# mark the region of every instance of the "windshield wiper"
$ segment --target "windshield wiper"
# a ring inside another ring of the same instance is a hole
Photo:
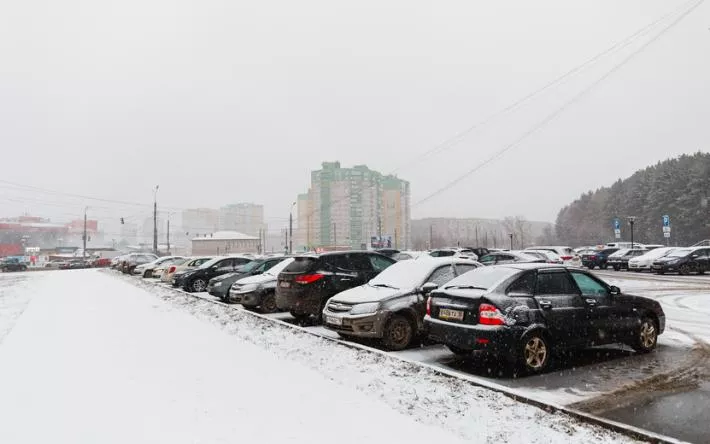
[[[460,289],[470,289],[483,290],[487,290],[487,288],[469,285],[455,285],[451,286],[448,286],[444,288],[447,289],[451,289],[449,288]]]
[[[393,289],[398,289],[400,288],[387,284],[375,284],[370,286],[377,287],[381,287]]]

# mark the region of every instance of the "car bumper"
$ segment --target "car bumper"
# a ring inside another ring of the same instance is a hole
[[[230,291],[228,294],[229,301],[233,303],[241,304],[245,306],[252,307],[256,307],[260,305],[262,300],[263,295],[263,291],[238,292]]]
[[[302,292],[296,292],[292,291],[284,292],[277,288],[276,295],[276,305],[281,310],[294,312],[300,314],[318,315],[321,309],[321,296],[319,292],[310,292],[306,291]]]
[[[523,332],[522,327],[455,324],[437,319],[433,319],[427,316],[424,321],[426,330],[430,339],[436,342],[455,347],[463,350],[484,351],[496,354],[517,357],[518,341]]]
[[[674,265],[652,265],[651,268],[652,271],[659,271],[668,272],[677,271],[678,267]]]
[[[387,318],[387,313],[381,312],[372,314],[356,315],[343,315],[342,313],[332,312],[325,310],[323,313],[323,324],[326,328],[337,332],[343,335],[364,338],[375,338],[379,339],[383,337],[384,326]]]
[[[211,295],[219,298],[222,299],[226,298],[229,292],[228,287],[221,287],[223,286],[216,287],[209,285],[208,286],[206,291]]]
[[[641,264],[630,263],[629,262],[628,267],[630,270],[648,270],[652,267],[650,265],[646,264]]]

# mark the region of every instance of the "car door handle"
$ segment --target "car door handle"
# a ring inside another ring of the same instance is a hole
[[[584,301],[590,306],[595,306],[597,305],[597,301],[596,300],[591,298],[588,298]]]
[[[545,300],[541,300],[540,299],[539,304],[542,309],[551,309],[552,307],[552,303],[549,301]]]

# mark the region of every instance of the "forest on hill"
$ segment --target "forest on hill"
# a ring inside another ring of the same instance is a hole
[[[670,245],[690,245],[710,237],[710,153],[699,152],[660,162],[638,171],[624,181],[620,179],[610,186],[582,194],[578,199],[561,209],[556,220],[555,236],[559,242],[568,245],[592,245],[614,241],[614,219],[618,218],[621,222],[621,236],[624,241],[630,241],[630,225],[627,217],[634,216],[634,240],[643,243],[666,244],[662,229],[662,215],[670,215],[671,231]]]

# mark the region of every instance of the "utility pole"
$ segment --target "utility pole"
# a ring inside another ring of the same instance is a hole
[[[478,229],[478,225],[475,225],[475,232],[476,248],[480,247],[479,242]]]
[[[394,239],[395,237],[394,248],[397,249],[398,247],[398,235],[397,228],[395,228],[394,231]]]
[[[430,225],[429,248],[432,249],[433,249],[433,225]]]
[[[154,212],[153,216],[154,222],[153,245],[153,250],[154,254],[158,255],[158,240],[157,217],[157,193],[160,185],[156,185],[154,192]]]
[[[293,254],[293,208],[296,204],[296,202],[293,202],[293,203],[290,210],[289,217],[289,237],[290,241],[289,246],[289,254]]]
[[[382,229],[381,216],[378,216],[378,243],[382,248]]]
[[[308,214],[307,219],[307,248],[310,252],[311,243],[310,236],[310,230],[311,226],[310,221],[310,214]]]
[[[83,261],[86,261],[86,255],[87,233],[87,213],[88,207],[85,207],[84,217],[83,232],[83,248],[82,257]]]
[[[509,234],[510,242],[510,249],[512,252],[513,248],[513,233],[511,233]]]
[[[167,225],[167,254],[170,255],[170,220],[168,216]]]
[[[627,218],[630,225],[631,248],[633,251],[634,247],[634,228],[635,218],[634,216],[630,216]]]
[[[336,224],[334,221],[333,226],[334,244],[335,250],[333,251],[337,251],[337,233]]]

